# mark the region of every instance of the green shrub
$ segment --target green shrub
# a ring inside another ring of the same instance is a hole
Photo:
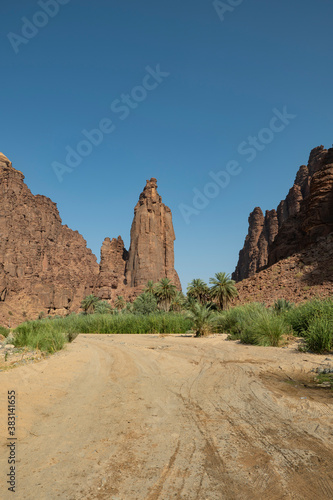
[[[216,317],[216,326],[218,331],[229,333],[229,338],[234,339],[240,339],[242,343],[267,346],[276,346],[280,345],[281,339],[286,333],[290,333],[291,329],[284,319],[282,315],[276,315],[273,309],[266,309],[264,305],[259,303],[253,303],[242,306],[235,307],[227,311],[223,312]]]
[[[186,317],[189,318],[193,325],[193,329],[195,330],[196,337],[199,337],[207,335],[212,331],[213,312],[210,307],[200,303],[196,301],[192,304],[191,308],[188,312]]]
[[[0,334],[4,336],[5,337],[7,337],[9,334],[10,330],[8,328],[1,326],[0,327]]]
[[[326,317],[315,317],[310,323],[307,330],[302,334],[305,338],[305,344],[306,348],[314,352],[319,353],[328,352],[333,349],[333,320]]]
[[[286,333],[290,333],[291,329],[282,316],[274,314],[269,310],[264,310],[257,314],[249,325],[247,325],[244,332],[241,336],[241,342],[265,346],[274,346],[276,347],[280,345],[282,338]]]
[[[35,329],[31,326],[27,328],[23,327],[23,328],[18,327],[17,332],[14,338],[13,342],[16,347],[22,347],[27,346],[32,348],[51,353],[61,350],[64,346],[66,341],[64,334],[58,331],[52,331],[52,329],[47,329],[47,328],[43,331],[37,328]],[[38,320],[39,322],[42,320]]]
[[[15,341],[17,346],[32,345],[35,341],[32,339],[38,338],[39,346],[44,345],[41,339],[43,336],[49,339],[49,334],[61,335],[69,340],[74,339],[77,334],[82,333],[99,333],[120,334],[173,333],[184,333],[190,329],[192,324],[190,320],[185,318],[183,314],[169,313],[159,313],[146,315],[122,313],[120,314],[86,314],[70,315],[66,317],[25,322],[18,326],[15,331],[16,333]]]
[[[157,304],[157,300],[155,296],[151,293],[147,292],[144,292],[136,298],[136,299],[133,303],[133,312],[136,314],[143,314],[143,315],[152,313],[157,312],[158,308]]]
[[[286,312],[285,317],[286,321],[290,324],[295,334],[300,336],[304,336],[307,331],[310,324],[314,318],[322,318],[333,319],[333,300],[331,299],[322,300],[314,299],[298,306]]]
[[[95,313],[100,314],[111,314],[112,312],[112,308],[110,304],[106,301],[97,301],[95,305]]]
[[[277,314],[281,314],[284,313],[289,310],[291,310],[294,306],[294,304],[285,299],[279,299],[274,303],[273,308],[273,309]]]
[[[228,333],[230,338],[235,340],[240,339],[241,335],[244,331],[247,325],[252,322],[255,315],[266,309],[265,308],[264,305],[259,303],[251,303],[241,306],[234,307],[224,311],[215,316],[214,322],[215,324],[215,330],[220,333]]]

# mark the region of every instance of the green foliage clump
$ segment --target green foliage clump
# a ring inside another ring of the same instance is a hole
[[[97,305],[100,300],[100,299],[92,294],[90,294],[83,299],[81,303],[81,306],[85,314],[93,314]]]
[[[157,301],[156,297],[151,293],[149,292],[144,292],[136,298],[136,299],[133,303],[133,312],[136,314],[140,314],[144,315],[147,314],[151,314],[155,312],[157,312],[158,308]]]
[[[242,306],[234,307],[224,311],[217,315],[215,319],[216,331],[220,333],[228,333],[230,338],[235,340],[239,339],[246,326],[253,321],[254,317],[265,309],[264,305],[260,303],[250,303]]]
[[[318,353],[333,350],[333,299],[320,300],[316,299],[300,305],[296,306],[285,300],[276,301],[272,308],[266,309],[264,304],[251,303],[246,305],[236,307],[222,312],[216,316],[216,331],[228,333],[230,339],[238,339],[242,342],[257,345],[269,345],[276,346],[280,345],[284,335],[294,334],[304,337],[306,349]]]
[[[170,309],[172,301],[176,295],[177,291],[176,286],[172,283],[170,279],[166,278],[162,278],[155,286],[154,291],[159,306],[162,311],[168,312]]]
[[[57,328],[54,328],[50,320],[36,320],[34,321],[30,321],[22,324],[16,328],[13,343],[16,347],[22,347],[26,346],[43,351],[51,353],[61,350],[64,346],[66,342],[66,335]]]
[[[5,337],[7,337],[9,334],[10,330],[8,328],[1,326],[0,327],[0,334],[4,336]]]
[[[193,324],[193,328],[195,331],[196,337],[200,337],[209,334],[212,330],[213,312],[210,306],[207,306],[198,302],[193,302],[191,305],[190,310],[186,316],[191,320]]]
[[[263,304],[255,303],[251,303],[243,306],[239,306],[223,312],[217,316],[216,323],[217,330],[229,333],[230,339],[238,339],[243,343],[266,346],[279,346],[281,342],[283,335],[290,332],[291,329],[282,316],[275,314],[273,310],[266,309]]]
[[[283,336],[291,333],[291,329],[282,316],[274,314],[269,310],[265,309],[254,317],[252,322],[247,325],[241,335],[240,339],[242,343],[248,343],[256,345],[278,347],[281,343]]]
[[[333,349],[333,319],[323,316],[319,316],[313,318],[310,322],[307,329],[303,334],[305,339],[305,345],[308,350],[318,353],[328,352]]]
[[[201,304],[205,304],[208,300],[210,295],[210,291],[209,288],[205,282],[201,279],[193,279],[189,284],[187,288],[187,296],[195,299],[198,300]]]
[[[190,329],[192,324],[190,320],[185,318],[183,314],[169,313],[167,314],[158,312],[154,314],[144,315],[127,313],[115,314],[75,314],[60,318],[24,322],[16,328],[15,340],[18,346],[31,345],[31,337],[37,336],[40,341],[40,337],[47,336],[51,333],[56,335],[61,334],[65,340],[73,340],[77,334],[82,333],[136,334],[155,333],[184,333]]]
[[[122,311],[126,306],[126,302],[123,296],[118,295],[116,300],[115,301],[115,307],[118,311]]]
[[[171,311],[176,312],[180,312],[186,309],[186,299],[182,292],[177,291],[176,294],[172,300],[171,305]]]
[[[112,313],[112,309],[110,304],[106,301],[98,301],[95,306],[95,313],[98,314],[110,314]]]
[[[331,299],[322,300],[314,299],[298,306],[286,312],[285,319],[291,326],[295,334],[301,336],[305,336],[310,324],[314,318],[325,318],[333,320],[333,300]]]
[[[287,311],[292,309],[294,306],[294,304],[289,301],[285,299],[279,299],[274,303],[273,307],[274,311],[278,314],[281,314]]]
[[[235,281],[231,279],[229,275],[223,272],[216,273],[214,278],[210,278],[209,282],[212,285],[209,291],[210,297],[213,299],[215,299],[221,310],[226,309],[230,300],[238,296],[238,292],[235,285]]]

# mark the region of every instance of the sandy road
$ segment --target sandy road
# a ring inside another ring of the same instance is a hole
[[[300,499],[333,499],[333,394],[323,390],[305,388],[292,381],[307,378],[311,368],[326,362],[325,357],[296,352],[291,349],[257,348],[226,341],[221,337],[198,339],[176,336],[159,337],[155,335],[81,335],[62,352],[41,362],[21,367],[0,374],[1,453],[0,458],[0,498],[63,500],[99,499],[122,500],[147,500]],[[7,455],[6,406],[7,390],[17,391],[17,435],[16,494],[6,492]]]

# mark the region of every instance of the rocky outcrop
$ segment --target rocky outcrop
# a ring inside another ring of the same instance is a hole
[[[124,242],[120,236],[116,239],[105,238],[101,250],[101,256],[99,274],[96,285],[96,295],[105,300],[113,298],[115,294],[112,292],[116,290],[118,291],[124,288],[125,282],[125,268],[128,257],[128,253],[124,246]]]
[[[239,259],[233,278],[237,281],[253,276],[258,271],[300,251],[305,247],[316,242],[319,237],[328,235],[333,229],[333,149],[325,150],[322,145],[311,151],[308,166],[302,165],[298,170],[295,181],[286,198],[282,200],[277,209],[266,213],[265,221],[262,225],[261,235],[250,236],[259,229],[255,227],[253,216],[249,218],[249,232],[243,248],[240,252]],[[267,214],[271,214],[271,222],[266,221]],[[254,210],[259,213],[260,208]]]
[[[86,242],[80,234],[63,225],[55,203],[46,197],[32,194],[24,182],[24,175],[13,168],[11,162],[1,153],[0,158],[0,200],[1,204],[0,219],[0,299],[3,306],[2,310],[12,314],[17,313],[33,316],[40,312],[64,314],[78,306],[84,295],[86,284],[92,281],[98,273],[96,258],[86,246]]]
[[[309,160],[307,185],[305,182],[304,197],[300,202],[298,210],[291,212],[288,217],[281,226],[279,231],[275,239],[269,248],[268,265],[272,265],[280,260],[290,256],[308,246],[316,243],[320,237],[325,237],[333,231],[333,149],[325,150],[322,146],[312,151]]]
[[[262,211],[259,207],[256,207],[249,217],[249,229],[248,234],[246,237],[243,249],[240,251],[238,264],[234,273],[233,274],[233,279],[239,281],[249,276],[252,276],[266,265],[268,256],[268,247],[273,242],[278,230],[278,218],[276,210],[267,211],[264,218]]]
[[[149,280],[157,281],[163,277],[169,277],[181,290],[179,279],[174,267],[174,242],[175,238],[170,209],[164,205],[157,191],[156,178],[148,181],[136,207],[131,233],[131,242],[130,253],[125,248],[122,238],[105,238],[101,250],[100,266],[96,258],[86,246],[86,242],[80,234],[63,225],[56,204],[46,197],[32,194],[24,182],[24,175],[13,168],[11,163],[4,155],[0,153],[0,324],[11,325],[19,323],[25,316],[29,319],[36,318],[39,313],[48,314],[66,314],[80,309],[80,304],[85,295],[93,292],[102,299],[113,302],[117,295],[122,295],[129,300],[134,299]]]
[[[149,280],[156,282],[165,277],[169,278],[177,287],[180,291],[181,287],[179,278],[174,268],[174,245],[175,235],[173,227],[171,209],[162,203],[162,199],[157,190],[157,181],[154,177],[147,181],[144,189],[140,196],[134,211],[134,217],[131,229],[131,241],[125,274],[127,286],[134,287],[141,287],[147,284]]]
[[[303,250],[266,268],[252,276],[237,283],[236,285],[239,295],[233,302],[238,305],[250,302],[261,302],[271,306],[277,299],[285,299],[295,303],[299,303],[316,298],[322,299],[332,297],[333,293],[333,233],[325,237],[320,237],[315,244],[307,247]]]

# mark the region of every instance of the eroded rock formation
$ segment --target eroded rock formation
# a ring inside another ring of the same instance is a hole
[[[96,285],[96,295],[105,300],[113,298],[115,294],[113,291],[117,290],[117,294],[119,295],[119,291],[125,287],[125,268],[128,257],[128,253],[120,236],[116,239],[105,238],[101,250],[100,270]]]
[[[244,246],[239,255],[239,260],[233,278],[237,281],[253,276],[258,271],[298,252],[309,245],[315,244],[320,237],[325,237],[333,231],[333,149],[326,150],[322,145],[311,151],[308,166],[302,165],[298,170],[295,181],[286,198],[282,200],[277,209],[266,213],[265,221],[260,216],[261,210],[256,208],[249,218],[249,230]],[[269,217],[271,221],[266,220],[267,214],[271,214]],[[257,220],[261,219],[259,225]],[[256,217],[252,216],[256,212]]]
[[[157,193],[157,182],[154,177],[147,181],[144,189],[140,196],[134,211],[134,217],[131,229],[131,241],[126,269],[125,273],[127,285],[131,287],[141,287],[147,284],[148,280],[156,282],[162,278],[167,277],[176,285],[179,290],[181,289],[179,278],[174,268],[174,245],[175,235],[172,220],[172,216],[170,208],[163,204],[161,196]]]
[[[55,203],[46,197],[32,194],[24,182],[24,175],[19,171],[14,169],[8,158],[0,154],[0,299],[10,313],[30,314],[35,315],[42,311],[64,313],[78,306],[83,295],[87,283],[91,282],[98,273],[98,266],[96,258],[86,246],[86,242],[80,234],[63,225]]]
[[[169,277],[181,290],[179,279],[174,267],[174,242],[175,238],[170,209],[164,205],[157,191],[156,178],[148,181],[135,208],[135,213],[131,231],[131,242],[130,253],[125,249],[122,237],[105,239],[102,246],[100,266],[81,235],[62,224],[56,204],[45,196],[33,195],[24,182],[24,174],[13,168],[11,163],[4,155],[0,153],[0,324],[16,324],[26,318],[36,318],[40,312],[47,314],[63,314],[80,309],[80,304],[85,295],[94,293],[103,299],[113,302],[117,295],[122,295],[129,300],[135,298],[149,280],[157,281],[163,277]]]
[[[256,207],[249,217],[249,229],[248,234],[246,237],[243,249],[240,251],[238,264],[234,273],[232,278],[238,281],[253,275],[261,269],[267,264],[268,254],[268,247],[274,240],[278,232],[278,216],[276,210],[266,211],[265,218],[260,207]]]

